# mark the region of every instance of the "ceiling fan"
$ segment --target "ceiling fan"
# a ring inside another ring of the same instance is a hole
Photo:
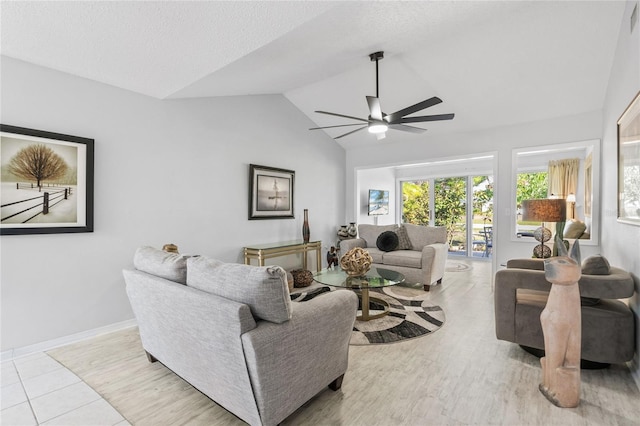
[[[350,135],[366,128],[371,133],[376,135],[378,140],[385,138],[386,132],[389,128],[413,133],[423,133],[426,129],[407,125],[404,123],[428,122],[433,121],[450,120],[454,118],[454,114],[445,114],[421,116],[407,117],[409,115],[419,111],[441,103],[441,99],[437,97],[433,97],[413,105],[390,114],[386,114],[382,112],[379,99],[378,70],[378,61],[384,58],[384,52],[380,51],[369,55],[371,61],[376,61],[376,97],[370,96],[366,96],[370,114],[367,119],[346,115],[324,111],[314,111],[318,113],[361,121],[359,123],[319,127],[312,128],[308,130],[316,130],[352,126],[363,126],[336,137],[333,139],[338,139]],[[366,125],[362,125],[362,122],[367,123]]]

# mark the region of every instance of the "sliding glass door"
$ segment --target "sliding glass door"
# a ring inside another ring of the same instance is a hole
[[[465,255],[467,254],[467,223],[466,219],[467,215],[467,183],[465,177],[450,177],[446,178],[439,178],[434,180],[435,208],[434,222],[436,226],[445,226],[447,233],[450,253]]]
[[[402,181],[402,219],[404,223],[443,226],[447,229],[447,237],[449,245],[449,253],[453,255],[483,257],[491,257],[492,251],[493,189],[493,177],[486,176],[461,176],[434,178],[421,180]]]

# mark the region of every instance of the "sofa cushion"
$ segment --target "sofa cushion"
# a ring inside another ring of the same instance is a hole
[[[182,284],[186,284],[187,280],[187,258],[190,256],[186,256],[176,253],[171,253],[149,246],[144,246],[137,249],[135,253],[133,262],[136,269],[162,278]]]
[[[234,301],[248,305],[254,318],[276,323],[282,323],[288,321],[291,317],[291,307],[290,296],[285,271],[277,266],[261,267],[239,264],[226,263],[205,257],[188,258],[187,265],[187,285]]]
[[[578,239],[582,236],[586,229],[586,223],[576,220],[570,220],[566,222],[565,227],[563,231],[563,237],[571,239]]]
[[[595,255],[587,258],[583,261],[582,266],[582,274],[591,275],[610,275],[610,265],[607,259],[600,255]]]
[[[379,235],[376,241],[376,247],[381,250],[385,252],[389,252],[394,250],[398,247],[399,241],[397,234],[393,231],[385,231]]]
[[[400,250],[410,250],[412,249],[412,245],[407,232],[406,228],[402,225],[400,225],[395,231],[398,236],[399,243],[397,249]]]
[[[398,227],[395,224],[391,225],[378,225],[360,224],[358,227],[359,238],[365,240],[366,246],[371,248],[376,247],[376,243],[378,236],[382,233],[386,231],[393,231]]]
[[[383,254],[383,260],[382,264],[392,266],[398,266],[405,267],[421,269],[422,253],[417,251],[411,250],[398,250],[390,252]]]
[[[404,225],[412,245],[413,250],[422,251],[424,246],[436,243],[445,243],[447,238],[446,228],[439,226],[428,226],[416,225],[405,223]]]
[[[383,255],[386,253],[375,247],[369,247],[365,249],[370,255],[372,258],[372,263],[377,264],[383,264]]]

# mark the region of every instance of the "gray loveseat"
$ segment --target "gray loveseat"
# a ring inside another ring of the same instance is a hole
[[[291,302],[285,272],[279,267],[262,267],[225,263],[204,257],[187,257],[147,247],[137,249],[134,259],[135,270],[123,270],[127,294],[136,317],[143,346],[151,363],[157,360],[223,407],[251,425],[276,425],[327,386],[337,391],[347,368],[349,342],[357,311],[357,298],[354,292],[334,291],[301,303]]]
[[[597,271],[598,275],[586,273],[586,265],[594,257],[584,260],[582,276],[578,282],[582,301],[581,315],[582,319],[582,359],[601,364],[622,363],[633,359],[635,347],[635,330],[633,313],[626,303],[618,299],[631,297],[634,293],[634,284],[631,275],[622,269],[605,265],[604,271]],[[544,350],[544,339],[540,319],[540,315],[545,306],[551,284],[545,279],[544,262],[540,259],[515,259],[508,261],[506,269],[500,270],[495,274],[495,319],[496,335],[498,339],[516,343],[528,349]]]
[[[442,227],[423,226],[410,224],[396,225],[377,225],[359,224],[358,229],[358,238],[339,242],[342,256],[353,247],[361,247],[366,249],[372,257],[373,261],[372,267],[377,267],[389,269],[402,273],[408,283],[419,283],[423,285],[425,291],[429,291],[430,285],[441,283],[444,275],[448,249],[446,229]],[[376,244],[379,236],[385,231],[391,231],[399,235],[399,247],[391,251],[384,251],[379,249]]]

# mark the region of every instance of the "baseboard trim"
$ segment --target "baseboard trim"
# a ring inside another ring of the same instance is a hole
[[[137,326],[137,321],[133,319],[128,320],[89,330],[31,345],[23,347],[10,349],[0,353],[0,360],[3,361],[11,360],[40,352],[48,351],[57,347],[63,346],[74,343],[101,335]]]

